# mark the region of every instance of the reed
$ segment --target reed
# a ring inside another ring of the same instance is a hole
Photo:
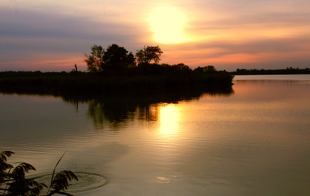
[[[31,178],[27,179],[25,174],[32,170],[36,171],[35,167],[28,163],[24,162],[18,163],[18,165],[14,167],[14,165],[7,162],[7,160],[11,155],[16,153],[9,151],[2,151],[0,154],[0,195],[11,196],[19,196],[17,195],[26,196],[40,196],[41,191],[44,187],[49,188],[45,196],[50,196],[56,194],[60,194],[64,195],[73,196],[65,191],[68,189],[69,181],[74,180],[78,180],[78,178],[72,171],[68,170],[63,170],[57,173],[56,172],[56,168],[61,160],[65,153],[61,157],[58,161],[54,168],[52,176],[50,185],[48,187],[46,184],[38,182],[34,179]]]

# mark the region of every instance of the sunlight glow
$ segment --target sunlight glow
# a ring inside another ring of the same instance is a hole
[[[160,130],[163,135],[168,136],[174,134],[177,128],[178,114],[176,109],[174,105],[170,104],[160,108]]]
[[[156,8],[152,11],[148,20],[154,33],[154,37],[155,41],[166,44],[180,43],[184,42],[189,41],[184,35],[183,32],[184,26],[186,22],[186,18],[184,14],[178,9],[173,7],[159,7],[157,8]]]

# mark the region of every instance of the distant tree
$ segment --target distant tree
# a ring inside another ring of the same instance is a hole
[[[217,71],[213,65],[207,65],[209,66],[201,67],[200,66],[198,67],[194,70],[197,74],[197,72],[200,73],[213,73],[217,72]]]
[[[85,54],[85,61],[87,65],[87,70],[90,72],[103,72],[104,61],[103,58],[105,51],[102,47],[103,46],[98,46],[94,44],[91,48],[91,54],[89,55]]]
[[[217,72],[217,71],[213,65],[207,65],[209,66],[205,66],[203,69],[204,72],[208,73],[212,73]]]
[[[193,72],[199,73],[203,73],[203,68],[199,66],[193,70],[195,71]]]
[[[189,66],[188,66],[183,63],[178,63],[180,64],[171,65],[174,67],[176,67],[181,70],[190,70]]]
[[[123,47],[121,47],[116,44],[112,44],[112,45],[108,47],[103,56],[104,68],[104,70],[108,71],[111,70],[120,70],[125,68],[134,67],[135,65],[135,60],[134,55],[130,52],[128,55],[128,51]]]
[[[154,63],[158,63],[161,59],[160,58],[161,54],[163,53],[159,46],[149,46],[145,47],[144,45],[144,48],[137,51],[136,56],[136,57],[138,64],[150,64],[150,62],[154,61]]]
[[[90,55],[85,55],[86,58],[85,61],[87,64],[87,70],[90,72],[108,72],[114,70],[120,70],[125,68],[134,67],[135,65],[135,58],[131,51],[128,55],[128,51],[123,47],[121,47],[116,44],[113,44],[110,46],[105,50],[100,46],[95,45],[91,47],[92,51]]]

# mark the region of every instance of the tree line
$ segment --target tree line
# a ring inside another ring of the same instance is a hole
[[[137,51],[135,55],[131,52],[129,52],[123,47],[118,46],[117,44],[113,44],[109,46],[106,50],[101,46],[96,44],[91,47],[91,54],[85,54],[85,61],[87,65],[87,71],[91,73],[96,73],[100,75],[125,75],[123,74],[132,75],[155,75],[168,74],[172,75],[176,74],[185,73],[189,74],[190,72],[201,73],[211,73],[213,74],[218,72],[213,65],[209,65],[204,67],[198,67],[193,70],[188,66],[183,63],[175,64],[172,65],[168,64],[159,64],[160,60],[160,57],[163,52],[159,46],[145,46],[141,49]]]
[[[145,46],[134,54],[121,47],[116,44],[112,44],[106,49],[99,45],[93,45],[91,48],[91,53],[84,55],[87,66],[87,72],[78,71],[78,67],[75,63],[71,72],[51,72],[43,73],[39,71],[31,72],[0,72],[0,90],[23,88],[31,90],[58,91],[95,92],[100,93],[105,92],[146,90],[147,89],[153,90],[158,89],[179,89],[210,86],[232,86],[233,75],[225,71],[217,71],[213,65],[210,65],[193,69],[183,63],[173,64],[159,64],[162,51],[159,46]]]
[[[263,69],[257,70],[259,69],[236,69],[236,71],[232,72],[231,73],[231,74],[238,75],[268,75],[275,74],[273,75],[280,74],[310,74],[310,69],[308,68],[302,69],[290,67],[285,68],[287,69],[275,69],[273,70],[269,69],[267,70]]]
[[[139,66],[149,64],[153,61],[157,64],[160,60],[160,55],[163,53],[159,47],[160,46],[147,46],[140,50],[134,55],[130,51],[130,53],[123,47],[118,46],[117,44],[113,44],[109,46],[106,50],[101,46],[96,44],[91,47],[91,52],[89,55],[85,54],[85,61],[87,65],[87,71],[94,73],[115,74],[122,72],[127,69],[136,67],[138,64]]]

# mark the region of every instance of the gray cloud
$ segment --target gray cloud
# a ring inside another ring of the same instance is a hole
[[[116,43],[125,47],[130,46],[128,50],[135,52],[136,48],[131,48],[136,45],[134,43],[138,38],[137,31],[141,31],[136,27],[125,24],[119,24],[108,22],[98,22],[91,19],[93,18],[78,16],[66,16],[59,14],[26,11],[15,12],[11,10],[0,8],[0,20],[1,24],[0,33],[0,62],[1,64],[0,71],[12,66],[13,62],[20,62],[24,61],[29,63],[29,58],[31,57],[33,61],[38,61],[49,60],[45,59],[48,54],[63,54],[67,53],[72,55],[74,53],[83,57],[83,53],[87,53],[90,52],[90,48],[94,43],[106,47],[112,43]],[[10,63],[6,66],[4,64],[6,63]]]
[[[310,43],[310,38],[306,37],[300,37],[298,38],[290,38],[274,39],[254,40],[250,42],[243,43],[237,44],[233,44],[222,42],[218,42],[204,43],[196,45],[195,44],[195,48],[201,48],[199,49],[210,48],[220,48],[225,49],[225,51],[219,55],[227,54],[231,54],[242,53],[246,54],[269,53],[276,53],[295,52],[304,51],[303,45],[306,43]]]
[[[125,24],[105,23],[97,22],[88,17],[71,16],[57,15],[50,13],[48,14],[26,11],[22,13],[15,13],[5,9],[0,8],[1,26],[0,35],[14,37],[12,36],[23,37],[27,37],[44,38],[48,37],[61,38],[89,39],[96,39],[108,36],[107,38],[111,40],[117,37],[133,36],[132,32],[135,30],[134,27]],[[126,35],[123,33],[125,28],[127,31]]]

